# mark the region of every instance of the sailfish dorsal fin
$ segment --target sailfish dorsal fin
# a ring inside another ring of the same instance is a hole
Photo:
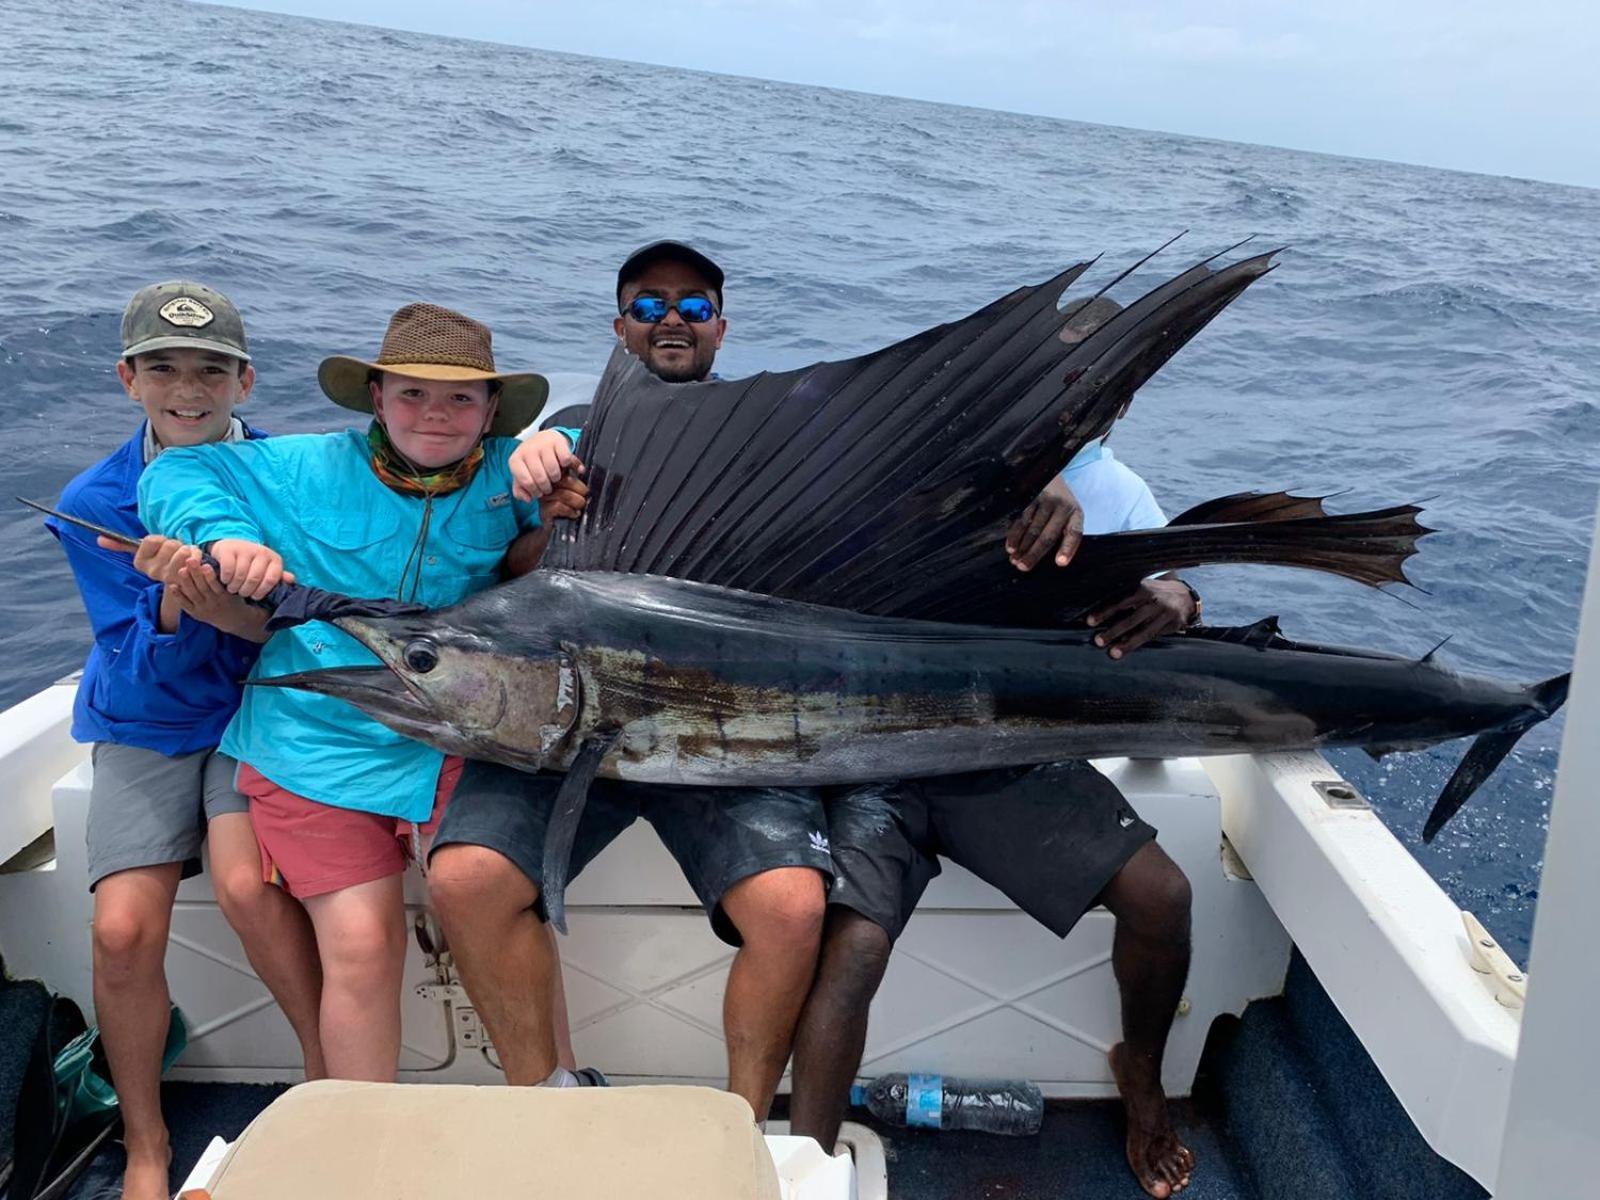
[[[1001,543],[1006,526],[1085,443],[1105,432],[1137,388],[1245,288],[1272,268],[1270,253],[1217,268],[1199,263],[1120,310],[1102,304],[1086,322],[1081,305],[1062,311],[1058,300],[1089,264],[1081,263],[1038,285],[1019,289],[966,317],[857,358],[735,380],[680,384],[664,383],[619,347],[598,386],[582,444],[591,496],[583,517],[559,529],[544,560],[547,567],[659,574],[869,612],[929,612],[951,583],[1008,570]]]

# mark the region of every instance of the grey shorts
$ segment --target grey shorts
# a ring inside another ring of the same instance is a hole
[[[234,789],[235,760],[212,749],[174,756],[138,747],[100,741],[91,748],[93,774],[86,835],[90,891],[110,874],[137,868],[181,862],[184,879],[201,872],[200,853],[208,820],[221,814],[248,812],[248,801]]]

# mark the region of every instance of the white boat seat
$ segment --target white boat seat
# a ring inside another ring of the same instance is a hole
[[[745,1100],[710,1088],[676,1086],[552,1089],[318,1081],[294,1087],[262,1112],[236,1141],[208,1188],[211,1200],[280,1200],[284,1197],[338,1197],[342,1200],[435,1200],[559,1196],[566,1200],[614,1200],[637,1195],[659,1200],[779,1200],[775,1165]]]

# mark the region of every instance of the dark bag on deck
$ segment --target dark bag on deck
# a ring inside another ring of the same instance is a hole
[[[48,1019],[41,1023],[30,1052],[17,1099],[13,1164],[3,1200],[60,1200],[120,1125],[120,1114],[98,1030],[89,1027],[75,1002],[60,996],[51,998]],[[187,1045],[187,1028],[178,1008],[172,1008],[162,1071],[169,1067]]]

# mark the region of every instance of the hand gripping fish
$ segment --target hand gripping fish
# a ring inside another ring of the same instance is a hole
[[[1163,529],[1086,538],[1069,568],[1016,572],[1002,549],[1004,529],[1084,443],[1105,433],[1140,385],[1272,264],[1270,253],[1215,268],[1208,259],[1096,323],[1078,321],[1057,302],[1088,263],[1011,294],[969,316],[856,359],[734,381],[667,385],[619,349],[600,382],[583,440],[591,497],[583,516],[558,528],[541,569],[443,611],[366,616],[346,605],[336,622],[383,662],[256,681],[337,695],[395,729],[451,752],[567,774],[546,848],[545,902],[558,922],[568,854],[591,778],[730,785],[850,783],[1085,757],[1203,755],[1357,745],[1379,753],[1478,735],[1428,819],[1430,839],[1527,730],[1566,698],[1566,676],[1527,688],[1456,675],[1434,660],[1289,642],[1270,620],[1240,630],[1200,629],[1154,642],[1123,662],[1111,662],[1086,631],[1061,625],[1157,572],[1215,562],[1293,564],[1377,585],[1406,581],[1402,565],[1424,533],[1414,506],[1330,516],[1316,499],[1242,493],[1198,506]]]

